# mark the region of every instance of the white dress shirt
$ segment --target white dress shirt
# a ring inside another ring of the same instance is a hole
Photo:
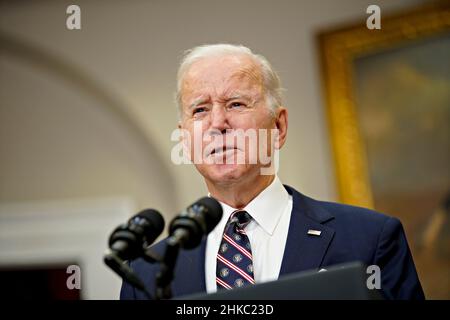
[[[292,197],[286,190],[276,175],[273,182],[248,204],[243,210],[247,211],[253,218],[251,222],[246,226],[245,231],[250,241],[253,260],[254,279],[256,283],[269,281],[278,279],[285,247],[288,232],[291,213],[293,204]],[[217,255],[222,238],[225,226],[230,216],[236,209],[229,206],[227,204],[221,203],[223,210],[223,215],[221,220],[215,228],[209,234],[207,238],[205,264],[205,274],[206,288],[208,293],[217,291],[216,278],[216,269]]]

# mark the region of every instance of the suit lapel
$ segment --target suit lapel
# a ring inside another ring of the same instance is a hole
[[[293,206],[286,245],[280,272],[280,276],[285,274],[319,268],[322,262],[324,256],[334,235],[334,230],[323,223],[334,218],[330,213],[322,209],[314,201],[299,193],[292,188],[285,186],[287,190],[293,197]],[[307,234],[309,230],[315,230],[320,231],[320,236]]]
[[[205,275],[205,259],[206,241],[206,237],[204,237],[200,245],[196,248],[192,250],[181,250],[178,259],[176,267],[174,280],[172,284],[173,296],[178,296],[190,294],[198,292],[206,292]],[[178,277],[175,275],[181,275]]]

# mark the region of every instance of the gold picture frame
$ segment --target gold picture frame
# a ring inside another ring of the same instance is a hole
[[[368,170],[368,165],[365,142],[361,135],[360,126],[357,119],[357,107],[354,94],[354,80],[352,76],[352,63],[359,57],[402,46],[409,42],[450,31],[450,2],[446,1],[419,8],[403,14],[386,18],[381,16],[381,30],[369,30],[366,26],[366,21],[362,18],[360,24],[320,33],[318,37],[323,70],[324,89],[331,142],[333,152],[338,193],[340,201],[349,204],[372,208],[374,204]]]

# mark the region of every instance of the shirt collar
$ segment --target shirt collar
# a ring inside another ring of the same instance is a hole
[[[261,228],[268,234],[272,235],[278,223],[285,208],[288,203],[289,197],[288,193],[277,176],[276,175],[271,184],[261,192],[246,206],[240,210],[247,211]],[[236,209],[220,201],[223,209],[223,216],[218,226],[221,229],[223,229],[230,216]]]

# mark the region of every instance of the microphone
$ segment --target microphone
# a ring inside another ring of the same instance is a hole
[[[183,248],[188,249],[193,249],[199,245],[203,236],[211,232],[221,219],[223,212],[222,207],[218,201],[210,197],[204,197],[195,202],[177,216],[171,223],[169,227],[169,232],[170,236],[167,241],[171,245],[179,245]]]
[[[154,242],[157,237],[162,233],[165,224],[162,215],[157,211],[153,209],[146,209],[133,216],[128,222],[117,227],[110,236],[109,241],[110,252],[104,255],[104,262],[114,271],[126,281],[144,293],[148,299],[152,299],[152,295],[150,294],[141,280],[124,260],[130,260],[141,257],[152,263],[161,259],[156,258],[147,247]]]
[[[133,216],[128,222],[117,227],[112,233],[109,239],[109,246],[112,252],[118,257],[123,260],[131,260],[143,256],[145,253],[145,248],[152,244],[163,231],[165,224],[163,217],[159,212],[153,209],[146,209]]]

